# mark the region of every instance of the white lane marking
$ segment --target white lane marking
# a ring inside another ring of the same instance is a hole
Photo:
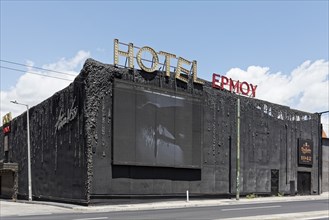
[[[310,220],[323,219],[328,218],[328,215],[322,215],[324,216],[312,217],[304,218],[304,220]]]
[[[87,218],[75,219],[72,220],[97,220],[104,219],[108,219],[108,217],[96,217],[94,218]]]
[[[27,216],[33,216],[46,215],[50,215],[54,213],[29,213],[27,214],[19,214],[16,216],[22,216],[20,217]]]
[[[274,208],[278,208],[282,206],[261,206],[259,207],[252,207],[240,208],[224,209],[220,210],[223,211],[231,211],[240,210],[244,210],[259,209]]]

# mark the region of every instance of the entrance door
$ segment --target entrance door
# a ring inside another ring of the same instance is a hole
[[[311,173],[309,172],[298,172],[297,181],[297,190],[299,195],[310,195],[311,193]]]

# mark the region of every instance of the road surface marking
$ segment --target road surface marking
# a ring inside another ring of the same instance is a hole
[[[240,210],[244,210],[259,209],[274,208],[278,208],[282,206],[262,206],[260,207],[252,207],[240,208],[224,209],[220,210],[223,211],[231,211]]]
[[[97,220],[104,219],[108,219],[108,217],[96,217],[94,218],[87,218],[75,219],[72,220]]]
[[[25,214],[18,214],[17,216],[23,217],[26,216],[33,216],[46,215],[50,215],[54,213],[27,213]]]
[[[304,218],[302,219],[309,220],[313,220],[320,219],[324,219],[328,218],[328,215],[322,215],[324,216],[312,217]]]

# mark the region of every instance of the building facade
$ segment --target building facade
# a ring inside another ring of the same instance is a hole
[[[241,127],[240,131],[241,149],[240,165],[241,169],[240,188],[241,195],[254,194],[319,194],[321,173],[319,167],[320,124],[317,115],[291,109],[287,107],[251,98],[236,95],[227,91],[212,88],[211,81],[202,85],[187,79],[187,83],[172,76],[168,77],[161,70],[150,74],[141,70],[117,67],[88,59],[74,82],[48,99],[30,109],[29,113],[31,137],[32,189],[33,198],[90,204],[94,199],[109,198],[163,196],[182,196],[188,190],[192,196],[228,196],[236,194],[237,122],[237,98],[241,100]],[[0,142],[0,158],[6,163],[14,163],[18,164],[16,193],[19,197],[26,198],[28,193],[27,170],[26,113],[11,120],[11,130],[8,136],[8,148],[5,153],[4,141]],[[0,137],[4,140],[4,133]]]
[[[322,179],[322,187],[321,192],[329,192],[329,138],[325,137],[327,136],[322,136]]]

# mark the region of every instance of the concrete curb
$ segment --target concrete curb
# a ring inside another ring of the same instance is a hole
[[[100,212],[131,211],[144,210],[167,209],[197,207],[215,206],[224,205],[232,205],[251,204],[275,202],[281,202],[313,200],[329,199],[329,193],[322,193],[324,194],[313,196],[315,195],[305,196],[297,196],[289,197],[291,196],[275,197],[261,197],[250,199],[242,198],[238,201],[234,199],[217,199],[193,200],[193,198],[188,202],[180,200],[172,201],[161,201],[146,203],[122,204],[100,205],[89,206],[85,206],[63,203],[52,202],[42,201],[33,201],[19,200],[15,201],[11,200],[0,200],[0,203],[7,203],[12,205],[27,204],[33,204],[45,206],[49,206],[62,208],[74,211],[87,212]]]

